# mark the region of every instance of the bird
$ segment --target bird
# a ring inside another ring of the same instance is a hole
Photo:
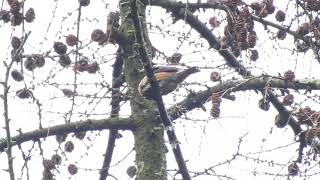
[[[161,95],[166,95],[174,91],[180,83],[184,81],[188,76],[192,74],[201,71],[195,67],[191,67],[187,69],[182,70],[177,68],[178,67],[162,66],[155,66],[157,67],[153,67],[153,69],[154,75],[159,84],[160,90]],[[147,76],[144,76],[140,82],[138,88],[139,94],[147,99],[155,99],[155,94],[153,90],[152,89]]]

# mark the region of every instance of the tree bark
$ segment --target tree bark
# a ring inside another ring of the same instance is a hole
[[[138,169],[136,180],[167,180],[166,169],[166,148],[164,142],[164,129],[157,117],[157,109],[155,103],[140,96],[138,92],[138,85],[143,76],[144,76],[143,69],[139,54],[137,52],[135,46],[136,44],[134,28],[131,17],[131,3],[127,1],[121,0],[120,3],[120,11],[122,22],[121,29],[122,33],[126,35],[128,40],[127,45],[124,51],[125,56],[124,61],[124,72],[126,81],[129,87],[129,95],[135,99],[130,99],[131,111],[132,115],[131,118],[137,125],[133,132],[135,143],[136,158],[135,162]],[[140,5],[139,9],[139,13],[144,31],[145,47],[150,53],[152,48],[152,47],[148,38],[146,29],[145,6]]]

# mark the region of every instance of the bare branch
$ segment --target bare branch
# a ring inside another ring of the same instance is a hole
[[[12,144],[12,146],[15,145],[23,143],[28,141],[37,140],[41,138],[46,138],[46,137],[60,134],[64,134],[68,133],[86,131],[99,130],[110,129],[129,130],[134,129],[135,125],[131,120],[130,118],[105,118],[107,119],[95,120],[90,120],[90,119],[85,121],[71,122],[67,124],[63,124],[50,127],[36,130],[24,133],[21,133],[21,134],[11,138]],[[7,147],[7,140],[5,139],[0,139],[0,152],[5,150]]]
[[[252,75],[251,72],[244,67],[228,49],[221,49],[221,43],[215,35],[208,29],[204,23],[203,23],[188,10],[180,8],[181,9],[171,9],[171,10],[176,18],[183,19],[194,29],[204,38],[207,40],[210,45],[210,47],[215,49],[218,50],[219,54],[224,58],[228,65],[229,66],[233,68],[241,75],[245,78],[249,78],[253,76]],[[283,105],[280,109],[278,105],[281,105],[277,98],[271,98],[271,103],[277,107],[278,107],[277,110],[283,110],[283,112],[279,111],[280,114],[284,114],[286,118],[291,116]],[[300,132],[297,130],[303,130],[299,127],[292,127],[296,135]],[[272,94],[274,93],[267,89],[266,94]],[[260,90],[261,94],[265,94],[264,90]],[[291,118],[289,118],[289,121],[294,120]],[[289,125],[291,124],[295,124],[296,126],[296,123],[289,123]]]
[[[208,8],[225,10],[225,5],[220,1],[216,1],[208,3],[183,3],[180,1],[181,2],[170,0],[144,0],[144,3],[147,5],[159,6],[167,9],[178,8],[185,8],[187,7],[193,9]]]
[[[190,10],[203,8],[204,9],[217,9],[222,10],[226,12],[228,12],[227,7],[220,1],[213,1],[209,3],[184,3],[175,1],[165,0],[154,0],[148,1],[150,0],[144,0],[147,5],[159,6],[169,10],[177,9],[182,8],[189,8]],[[251,15],[251,16],[253,20],[262,24],[266,26],[270,26],[288,33],[296,38],[302,40],[307,43],[310,44],[310,40],[307,38],[298,34],[298,33],[289,29],[289,27],[286,27],[267,20],[257,16],[253,15]]]
[[[8,171],[10,175],[10,179],[13,180],[15,179],[14,174],[13,163],[12,148],[13,142],[11,137],[10,126],[9,110],[8,103],[8,94],[10,86],[8,84],[10,73],[12,66],[16,59],[20,54],[26,41],[28,38],[31,32],[27,33],[29,34],[26,34],[22,42],[19,47],[14,53],[12,56],[12,58],[10,64],[6,66],[5,80],[3,84],[4,88],[3,95],[3,109],[4,107],[3,114],[5,122],[6,138],[6,146],[8,147],[6,153],[7,151],[8,161]]]
[[[109,116],[114,118],[119,117],[120,105],[120,95],[119,93],[120,89],[116,82],[118,78],[122,75],[123,69],[123,56],[121,48],[118,48],[116,59],[113,65],[112,82],[112,88],[111,109],[111,116]],[[108,142],[106,151],[104,155],[104,159],[102,167],[100,172],[100,176],[99,180],[106,180],[109,174],[109,169],[115,145],[115,142],[118,135],[118,131],[114,129],[110,129],[108,138]]]
[[[244,91],[251,90],[262,89],[266,87],[267,84],[271,88],[278,88],[298,90],[304,90],[312,88],[314,90],[320,90],[320,80],[297,80],[293,82],[289,82],[280,78],[276,77],[271,77],[264,76],[262,77],[255,77],[248,79],[243,80],[227,81],[212,87],[207,90],[198,92],[193,94],[189,94],[187,98],[168,109],[169,118],[173,120],[181,117],[181,111],[190,111],[194,109],[202,106],[210,97],[214,92],[224,92],[226,91],[231,92]],[[296,127],[296,123],[292,122],[294,127],[295,134],[299,133],[300,128]],[[277,109],[281,109],[284,106],[280,103],[276,103],[275,106]]]

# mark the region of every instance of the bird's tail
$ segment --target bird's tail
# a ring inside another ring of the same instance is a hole
[[[180,83],[184,81],[188,76],[194,73],[196,73],[200,71],[200,70],[195,67],[190,67],[192,68],[189,68],[180,72],[178,72],[176,76],[178,84],[179,83]]]

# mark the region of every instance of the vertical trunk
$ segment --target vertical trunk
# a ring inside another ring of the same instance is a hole
[[[163,180],[167,179],[166,174],[166,163],[165,150],[163,134],[163,128],[156,128],[155,119],[144,117],[143,120],[144,121],[139,128],[134,131],[135,142],[136,158],[136,164],[138,168],[137,180]]]
[[[139,95],[138,90],[138,84],[144,75],[142,66],[139,55],[134,48],[135,41],[134,28],[131,20],[130,13],[131,12],[130,1],[126,0],[120,0],[120,11],[122,22],[121,29],[122,33],[126,35],[128,39],[128,44],[124,51],[125,56],[124,65],[124,70],[126,81],[129,86],[129,96],[133,98],[130,102],[132,114],[132,120],[137,122],[135,123],[140,125],[133,131],[135,142],[136,160],[136,165],[138,169],[137,176],[137,180],[167,180],[166,169],[166,155],[165,157],[166,150],[164,142],[164,131],[160,121],[157,120],[156,115],[157,113],[155,104],[151,101],[147,100]],[[147,30],[145,25],[146,21],[145,16],[145,7],[141,6],[140,9],[140,17],[144,27],[145,41],[146,48],[151,53],[151,45],[147,35]]]

